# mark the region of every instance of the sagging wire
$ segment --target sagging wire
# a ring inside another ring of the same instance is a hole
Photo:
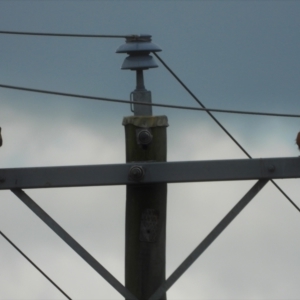
[[[264,112],[242,111],[236,110],[216,109],[203,107],[201,108],[197,107],[193,107],[174,105],[155,103],[148,103],[135,101],[136,104],[168,108],[187,110],[204,111],[209,112],[207,113],[214,112],[224,113],[239,114],[253,115],[262,116],[285,117],[300,118],[300,114],[288,114],[274,113]],[[0,88],[3,88],[23,91],[39,93],[61,96],[79,98],[83,99],[104,101],[117,103],[128,104],[132,105],[132,100],[127,100],[115,99],[103,97],[91,96],[76,94],[53,91],[38,89],[22,87],[9,85],[0,84]],[[210,115],[214,118],[214,116]]]

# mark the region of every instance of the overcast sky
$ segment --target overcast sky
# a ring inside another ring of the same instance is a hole
[[[300,76],[300,1],[225,1],[113,1],[66,1],[27,1],[1,0],[0,5],[0,30],[59,33],[106,34],[151,34],[153,41],[163,49],[160,56],[207,107],[216,108],[299,114]],[[300,213],[269,183],[260,193],[168,292],[168,299],[299,299]],[[0,88],[0,121],[4,142],[0,150],[0,168],[41,166],[75,165],[125,163],[125,142],[122,118],[132,114],[128,105],[23,92]],[[126,55],[114,53],[125,39],[93,39],[0,35],[0,84],[10,85],[128,100],[135,87],[135,72],[119,70]],[[27,190],[28,194],[70,234],[120,281],[124,283],[125,186],[105,187]],[[63,242],[9,191],[0,191],[0,229],[73,299],[121,299],[123,298]],[[167,276],[173,271],[253,185],[255,181],[168,184],[167,251]],[[168,135],[168,161],[176,161],[247,158],[204,112],[153,108],[154,115],[167,115],[169,120]],[[299,119],[236,115],[214,114],[218,119],[253,157],[294,157],[300,155],[294,141],[300,125]],[[44,278],[0,236],[0,299],[65,299],[63,295]],[[152,102],[198,107],[196,103],[158,61],[159,68],[145,71],[145,87],[152,92]],[[300,192],[299,179],[276,181],[300,207]]]

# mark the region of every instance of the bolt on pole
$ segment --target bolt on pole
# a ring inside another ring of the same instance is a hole
[[[133,116],[124,117],[123,124],[125,128],[126,150],[126,162],[133,162],[137,163],[130,170],[128,175],[133,184],[127,185],[126,198],[125,245],[125,287],[139,299],[148,299],[165,280],[166,252],[166,219],[167,197],[167,183],[149,184],[142,184],[145,171],[139,162],[165,162],[167,158],[166,131],[168,121],[166,116],[152,116],[152,105],[137,104],[134,102],[143,102],[151,104],[151,92],[145,89],[143,71],[157,66],[154,60],[149,54],[151,52],[162,51],[159,47],[151,42],[151,36],[147,35],[127,36],[125,44],[119,47],[117,53],[129,53],[121,68],[136,71],[136,88],[130,95],[132,103],[131,108]],[[160,299],[166,299],[165,293]]]

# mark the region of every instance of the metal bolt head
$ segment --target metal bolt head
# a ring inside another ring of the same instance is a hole
[[[145,129],[141,130],[140,130],[137,135],[138,143],[142,145],[149,145],[152,141],[153,137],[149,130]]]
[[[268,167],[268,171],[272,173],[275,171],[276,167],[273,165],[269,165]]]
[[[129,178],[135,181],[139,181],[143,179],[144,177],[144,169],[140,166],[133,166],[129,171]]]

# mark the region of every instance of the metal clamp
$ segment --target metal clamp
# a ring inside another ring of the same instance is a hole
[[[131,104],[130,102],[130,108],[131,112],[134,112],[133,103],[134,102],[133,97],[133,92],[131,92],[130,95],[130,100]]]

